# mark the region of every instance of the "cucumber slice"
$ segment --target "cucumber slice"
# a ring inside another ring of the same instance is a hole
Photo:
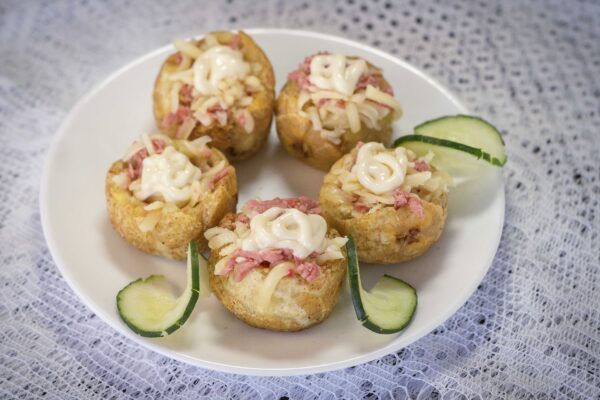
[[[456,115],[442,117],[429,121],[427,121],[414,128],[415,134],[443,139],[463,144],[474,148],[481,149],[482,154],[481,158],[497,166],[503,166],[507,159],[504,149],[504,141],[500,133],[493,125],[479,117],[464,115]]]
[[[348,257],[348,273],[351,296],[356,315],[364,327],[377,333],[384,334],[395,333],[405,328],[411,321],[417,306],[417,295],[415,289],[407,283],[397,278],[387,275],[382,276],[370,292],[364,290],[361,284],[358,259],[354,240],[350,236],[346,246]]]
[[[495,127],[486,121],[478,117],[466,115],[456,115],[452,116],[447,116],[424,122],[413,129],[416,135],[421,135],[458,143],[468,147],[476,149],[480,152],[479,158],[487,161],[492,164],[500,167],[504,165],[507,158],[504,149],[504,142],[500,133]],[[458,150],[464,150],[453,145]]]
[[[200,294],[207,295],[205,287],[206,283],[200,281],[202,275],[207,275],[200,270],[207,271],[207,261],[199,254],[196,241],[190,241],[188,246],[187,269],[187,286],[179,297],[173,296],[173,287],[163,275],[154,275],[131,282],[118,293],[116,298],[118,311],[121,318],[135,333],[147,337],[160,337],[169,335],[181,327],[192,313]],[[203,276],[203,281],[208,279]]]

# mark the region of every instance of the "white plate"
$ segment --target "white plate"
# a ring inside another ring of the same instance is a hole
[[[229,314],[214,297],[200,301],[184,328],[167,338],[148,339],[132,334],[116,313],[115,295],[124,285],[137,278],[152,274],[164,274],[183,288],[185,276],[183,264],[149,256],[131,247],[113,231],[106,212],[104,192],[104,177],[107,169],[141,133],[154,130],[150,93],[161,62],[174,50],[167,45],[139,59],[119,70],[84,97],[66,118],[49,153],[41,190],[42,222],[49,248],[66,281],[89,308],[122,334],[159,353],[189,363],[216,370],[255,375],[295,375],[338,369],[369,361],[398,350],[430,332],[463,305],[481,281],[493,259],[500,239],[504,216],[504,189],[499,171],[494,171],[475,185],[451,193],[448,223],[440,241],[425,255],[412,262],[395,266],[363,268],[365,286],[369,287],[384,273],[390,273],[409,282],[418,290],[419,304],[413,321],[405,331],[392,335],[378,335],[364,328],[357,322],[348,294],[344,293],[330,318],[318,326],[299,333],[276,333],[249,327]],[[361,56],[382,68],[404,110],[404,117],[394,125],[395,135],[410,132],[415,125],[430,118],[466,111],[465,107],[445,89],[422,72],[398,59],[373,48],[337,37],[308,32],[266,29],[247,30],[272,60],[279,88],[306,55],[325,50]],[[240,205],[249,198],[306,195],[317,198],[323,174],[289,157],[279,146],[274,128],[267,146],[251,159],[236,165],[240,191]]]

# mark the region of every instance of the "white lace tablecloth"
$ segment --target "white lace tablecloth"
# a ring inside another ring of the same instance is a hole
[[[259,398],[472,399],[513,398],[554,399],[563,398],[600,399],[600,214],[600,3],[592,1],[408,1],[399,3],[386,0],[302,1],[126,1],[5,1],[0,2],[0,239],[0,398],[62,399],[109,398]],[[495,122],[506,138],[509,161],[504,170],[507,198],[506,221],[501,244],[489,273],[466,305],[436,330],[409,347],[373,362],[336,372],[289,378],[256,378],[218,373],[187,365],[153,353],[118,334],[88,310],[65,283],[50,256],[42,234],[38,203],[39,187],[45,154],[61,121],[75,102],[100,80],[125,63],[174,39],[220,28],[285,27],[320,31],[345,36],[390,52],[423,69],[454,91],[473,112]]]

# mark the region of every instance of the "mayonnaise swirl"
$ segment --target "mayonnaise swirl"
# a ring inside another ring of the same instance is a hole
[[[200,94],[205,95],[217,94],[220,82],[228,78],[233,78],[239,80],[243,80],[248,74],[250,70],[250,65],[243,60],[243,55],[239,50],[235,50],[227,46],[216,45],[203,53],[196,59],[193,66],[194,78],[194,87]]]
[[[363,59],[347,60],[343,54],[337,53],[330,55],[318,55],[313,57],[310,66],[310,70],[309,81],[318,88],[326,90],[334,90],[347,96],[351,96],[354,92],[361,75],[367,71],[367,64]]]
[[[363,145],[358,151],[356,162],[352,169],[362,186],[376,194],[382,194],[395,189],[403,183],[406,173],[409,161],[406,153],[406,149],[399,147],[393,150],[386,150],[383,144],[372,142]]]
[[[174,149],[172,146],[167,146],[161,154],[155,154],[145,158],[143,164],[140,181],[142,183],[134,189],[134,194],[137,199],[143,201],[151,197],[156,197],[168,203],[178,203],[188,201],[192,194],[192,183],[199,180],[202,174],[201,170],[190,162],[188,157]]]
[[[250,235],[242,241],[242,249],[248,251],[259,251],[266,248],[291,249],[294,256],[303,259],[307,257],[312,253],[321,251],[326,238],[327,226],[323,217],[315,214],[306,214],[296,209],[288,209],[273,207],[264,212],[253,217],[250,223]]]

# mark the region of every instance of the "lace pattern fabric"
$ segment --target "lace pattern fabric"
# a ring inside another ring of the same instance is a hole
[[[209,2],[201,5],[193,1],[128,3],[109,1],[18,2],[8,0],[0,6],[0,130],[3,140],[0,156],[0,398],[82,399],[87,398],[271,398],[464,399],[516,398],[550,399],[567,398],[591,399],[600,396],[600,325],[599,264],[600,136],[600,4],[592,1],[419,1],[363,0],[286,2],[281,0]],[[494,122],[505,136],[509,161],[504,170],[507,198],[506,221],[501,244],[489,273],[465,306],[432,333],[407,348],[370,363],[330,373],[284,378],[248,377],[219,373],[187,365],[146,350],[112,330],[81,303],[57,271],[43,238],[38,207],[39,188],[45,154],[60,123],[74,103],[95,84],[123,64],[175,38],[216,29],[260,26],[314,30],[345,36],[388,51],[427,71],[457,94],[474,113]]]

